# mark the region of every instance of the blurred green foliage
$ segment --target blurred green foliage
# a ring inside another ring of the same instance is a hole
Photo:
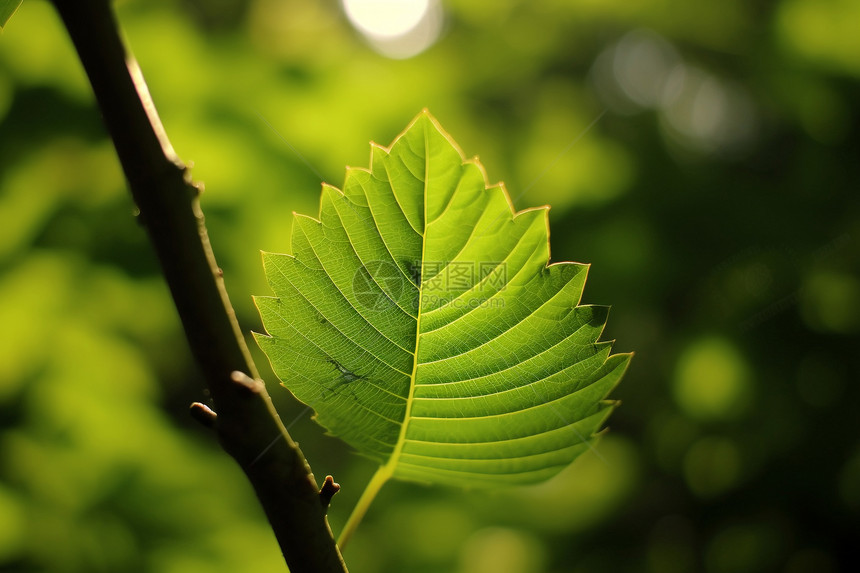
[[[244,329],[261,329],[249,295],[267,293],[258,250],[287,251],[289,212],[316,212],[320,179],[339,185],[346,164],[366,164],[369,138],[385,144],[423,107],[429,107],[470,155],[479,152],[492,180],[505,180],[519,208],[550,202],[553,258],[593,263],[584,301],[614,305],[607,332],[619,351],[637,350],[634,366],[613,396],[624,401],[601,444],[552,481],[535,487],[496,491],[459,491],[397,483],[386,486],[345,555],[353,571],[484,573],[644,571],[659,572],[853,571],[851,548],[860,524],[860,436],[855,423],[860,322],[860,176],[858,3],[851,0],[706,1],[454,0],[445,2],[442,35],[432,47],[408,60],[387,59],[370,48],[334,2],[287,0],[124,0],[116,8],[174,146],[208,188],[203,199],[212,240]],[[47,2],[26,0],[0,38],[0,571],[283,571],[276,544],[238,469],[186,415],[188,402],[205,398],[165,289],[71,45]],[[337,532],[374,468],[310,422],[305,408],[273,386],[278,407],[319,477],[330,472],[344,485],[329,514]]]

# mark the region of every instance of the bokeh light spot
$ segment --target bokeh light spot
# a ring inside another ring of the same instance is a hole
[[[397,59],[405,59],[418,54],[430,47],[438,38],[441,31],[442,16],[440,3],[435,0],[342,0],[343,9],[352,25],[361,32],[376,51],[386,56]]]
[[[681,61],[673,46],[658,35],[645,31],[634,31],[623,38],[617,45],[614,52],[612,71],[617,84],[629,100],[644,108],[657,107],[663,102],[667,79],[672,69]]]
[[[787,51],[795,53],[811,61],[851,73],[860,75],[860,36],[856,32],[856,26],[860,13],[860,4],[854,0],[832,0],[824,3],[814,0],[789,0],[780,4],[776,20],[778,37]]]
[[[415,28],[427,12],[430,4],[429,0],[343,0],[343,6],[346,14],[350,21],[356,28],[365,33],[377,37],[392,37],[404,34]]]
[[[748,148],[757,136],[758,122],[753,104],[745,89],[694,66],[677,65],[668,81],[661,122],[665,136],[676,143],[699,152],[734,155]]]
[[[729,489],[736,484],[740,474],[741,458],[737,448],[730,440],[714,437],[708,437],[697,440],[688,451],[684,459],[684,475],[690,490],[701,497],[711,497],[719,494]]]
[[[728,419],[738,416],[745,408],[751,394],[749,369],[745,360],[732,344],[721,338],[708,338],[694,343],[688,347],[679,360],[676,369],[673,392],[676,402],[688,416],[700,420]]]
[[[517,508],[521,518],[536,527],[552,531],[584,531],[609,518],[633,492],[640,470],[640,461],[635,447],[631,441],[616,435],[609,435],[601,438],[592,451],[587,452],[549,481],[520,489],[513,495],[506,496],[507,503]]]
[[[705,556],[706,572],[711,573],[752,573],[761,571],[776,570],[774,559],[779,541],[777,534],[773,527],[765,524],[745,524],[728,527],[717,533],[710,543]]]
[[[467,540],[461,553],[460,573],[529,573],[542,570],[545,558],[543,545],[534,537],[521,531],[498,527],[490,527],[478,531]]]
[[[437,500],[431,503],[414,503],[402,504],[392,512],[387,520],[391,528],[396,528],[398,534],[405,542],[398,547],[408,551],[411,555],[403,558],[416,559],[428,563],[448,563],[451,555],[456,555],[464,540],[474,529],[473,521],[468,513],[464,513],[459,506]]]
[[[664,134],[671,143],[699,153],[736,156],[747,150],[756,139],[758,132],[758,116],[751,97],[745,88],[698,67],[685,63],[677,49],[665,38],[649,30],[633,30],[599,54],[591,70],[591,79],[596,92],[608,108],[619,114],[633,114],[647,110],[655,110],[659,115]]]
[[[660,107],[666,98],[666,89],[672,87],[669,83],[673,69],[681,63],[681,58],[673,46],[661,36],[649,30],[634,30],[626,35],[599,55],[592,70],[592,80],[603,101],[615,112],[625,114],[633,114],[644,109]]]
[[[808,279],[801,293],[801,309],[805,322],[814,329],[842,333],[851,333],[860,330],[860,281],[850,275],[834,272],[821,272],[813,275]]]

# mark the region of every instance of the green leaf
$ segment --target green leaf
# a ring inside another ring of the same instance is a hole
[[[12,17],[19,7],[23,0],[0,0],[0,32],[4,28],[8,21]]]
[[[268,335],[256,335],[276,374],[297,398],[313,407],[319,424],[383,466],[375,481],[383,482],[390,477],[456,485],[529,483],[552,477],[586,449],[614,405],[604,399],[625,371],[630,355],[610,355],[611,342],[597,342],[609,313],[607,307],[578,305],[589,266],[575,263],[549,264],[548,206],[515,213],[503,185],[489,186],[478,159],[465,160],[454,142],[425,110],[388,148],[372,145],[370,169],[348,168],[343,190],[323,185],[319,219],[294,214],[291,255],[263,253],[264,271],[275,296],[255,298]]]

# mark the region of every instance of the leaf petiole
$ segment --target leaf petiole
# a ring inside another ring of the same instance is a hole
[[[366,487],[360,498],[347,521],[336,543],[342,551],[355,530],[359,525],[374,499],[383,486],[393,476],[393,468],[389,463],[380,467],[375,473]]]

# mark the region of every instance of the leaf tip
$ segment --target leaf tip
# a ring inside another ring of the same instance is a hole
[[[21,5],[23,0],[0,0],[0,34],[4,31],[5,26]]]
[[[614,357],[618,357],[617,359],[623,364],[622,371],[621,375],[623,376],[626,372],[633,357],[635,353],[631,351],[632,352],[618,353],[611,356]],[[614,345],[615,340],[612,341]]]

